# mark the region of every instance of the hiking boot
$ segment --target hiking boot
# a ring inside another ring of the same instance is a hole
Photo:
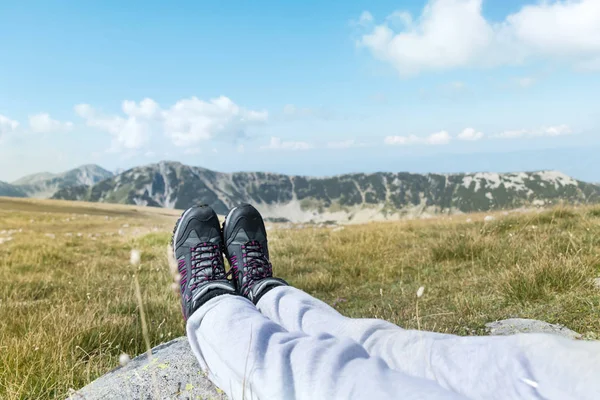
[[[225,253],[230,264],[234,284],[238,293],[246,297],[256,305],[262,296],[274,287],[288,285],[284,280],[273,277],[272,266],[269,260],[269,255],[265,225],[259,212],[252,205],[244,204],[232,209],[227,215],[223,224],[223,233],[225,245]]]
[[[236,294],[235,288],[226,275],[222,253],[223,243],[219,220],[213,209],[205,205],[191,207],[184,212],[175,225],[172,241],[174,255],[178,265],[178,269],[181,276],[180,289],[183,315],[186,320],[202,305],[212,298],[222,294]]]

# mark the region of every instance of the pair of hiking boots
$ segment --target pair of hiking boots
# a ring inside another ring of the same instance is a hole
[[[185,211],[175,225],[172,241],[172,245],[180,276],[180,286],[183,315],[186,320],[202,305],[212,298],[225,294],[235,294],[244,296],[256,304],[263,295],[275,287],[288,284],[283,280],[273,277],[272,266],[270,262],[265,225],[259,212],[248,203],[232,209],[227,215],[222,227],[214,210],[206,205],[194,206]],[[223,252],[229,261],[230,270],[226,273],[223,256]]]

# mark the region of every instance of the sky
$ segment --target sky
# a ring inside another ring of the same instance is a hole
[[[270,1],[104,1],[100,2],[9,0],[0,2],[0,180],[9,182],[27,174],[45,171],[59,172],[92,162],[112,171],[167,160],[223,171],[264,171],[319,176],[353,172],[398,171],[443,173],[489,171],[499,172],[556,169],[582,180],[600,182],[600,15],[599,0],[543,1],[492,0]]]

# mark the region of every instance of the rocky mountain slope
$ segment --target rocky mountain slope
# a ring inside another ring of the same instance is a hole
[[[172,162],[161,163],[134,168],[90,186],[72,186],[57,191],[52,198],[131,204],[183,209],[197,203],[208,203],[220,214],[225,214],[229,208],[241,202],[252,202],[267,218],[299,222],[316,221],[334,221],[339,222],[377,220],[424,216],[439,213],[455,213],[545,205],[563,201],[575,204],[600,202],[600,186],[582,182],[556,171],[546,171],[523,173],[428,174],[394,173],[350,174],[321,178],[254,172],[222,173]]]
[[[0,181],[0,196],[13,197],[27,197],[26,193],[21,190],[17,187],[8,183]]]
[[[46,172],[37,174],[29,175],[11,183],[12,188],[23,193],[26,197],[41,198],[50,198],[58,191],[62,189],[79,186],[91,186],[105,179],[112,177],[113,173],[102,168],[96,165],[86,165],[58,174],[54,174]]]

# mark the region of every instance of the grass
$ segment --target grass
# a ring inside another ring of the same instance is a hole
[[[339,309],[346,316],[383,318],[405,327],[467,335],[482,334],[485,322],[512,317],[534,318],[563,324],[589,338],[600,338],[600,290],[590,282],[600,275],[600,207],[567,208],[563,207],[539,213],[496,215],[496,221],[484,224],[482,215],[469,215],[474,222],[466,223],[467,216],[442,217],[430,220],[357,225],[334,231],[330,228],[280,229],[276,226],[269,231],[272,259],[277,275]],[[177,212],[132,207],[44,201],[0,199],[0,239],[13,238],[0,244],[0,365],[0,399],[20,399],[66,397],[70,388],[78,389],[118,365],[120,354],[139,355],[146,351],[136,296],[135,277],[139,281],[151,346],[185,334],[178,299],[170,289],[171,280],[165,253]],[[142,251],[139,267],[128,264],[132,247]],[[422,285],[426,291],[419,301],[417,318],[416,291]]]

